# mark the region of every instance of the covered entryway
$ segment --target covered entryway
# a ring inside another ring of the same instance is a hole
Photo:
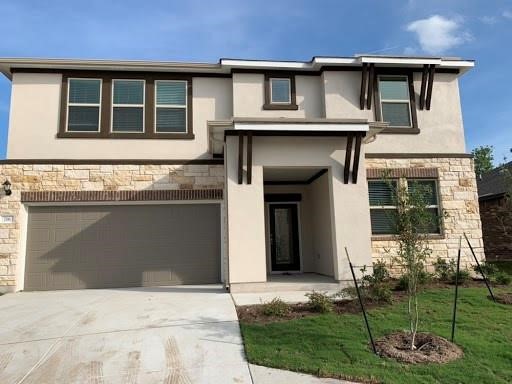
[[[46,290],[148,286],[186,284],[218,283],[221,279],[220,273],[221,261],[220,204],[190,204],[132,205],[29,206],[28,218],[25,277],[25,290]]]

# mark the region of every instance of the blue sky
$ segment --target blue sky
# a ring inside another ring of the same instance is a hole
[[[309,1],[294,0],[284,1],[208,1],[110,0],[67,1],[2,0],[2,21],[0,25],[0,57],[48,57],[200,61],[215,62],[221,57],[296,60],[308,60],[315,55],[350,56],[357,53],[406,54],[457,56],[476,60],[476,68],[462,77],[460,85],[468,151],[479,145],[494,145],[497,163],[507,156],[511,159],[512,135],[512,79],[509,69],[512,65],[512,1],[442,0],[418,1],[379,0]],[[10,91],[10,82],[2,77],[0,81],[0,158],[5,157]]]

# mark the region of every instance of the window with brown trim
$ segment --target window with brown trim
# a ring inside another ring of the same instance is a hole
[[[382,131],[382,133],[404,133],[415,134],[420,132],[418,127],[417,120],[413,75],[412,73],[403,74],[397,73],[381,73],[376,76],[374,82],[375,108],[376,120],[381,121],[388,122],[389,126]]]
[[[62,78],[60,119],[58,137],[63,138],[150,139],[193,139],[192,110],[192,77],[187,74],[162,74],[134,72],[65,71]],[[158,93],[159,84],[162,89]]]
[[[296,101],[295,75],[287,75],[276,73],[266,73],[264,80],[264,90],[265,102],[262,109],[269,110],[299,110]]]

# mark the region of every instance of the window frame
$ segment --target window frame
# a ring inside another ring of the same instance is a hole
[[[416,102],[416,98],[414,86],[413,72],[405,70],[385,69],[379,69],[379,70],[375,77],[373,86],[374,90],[375,118],[376,121],[383,121],[382,112],[382,102],[380,94],[380,77],[401,77],[407,79],[409,99],[409,110],[411,125],[409,126],[389,126],[383,129],[380,133],[387,134],[419,134],[420,130],[418,126]],[[405,100],[399,101],[388,100],[387,102],[405,102]]]
[[[64,128],[66,133],[90,134],[92,135],[101,132],[102,101],[103,93],[102,95],[103,87],[103,79],[99,77],[95,78],[89,77],[69,77],[65,80],[67,81],[66,96],[65,124]],[[71,106],[84,107],[98,107],[98,129],[95,131],[79,131],[75,130],[71,131],[69,129],[69,110]],[[89,103],[69,103],[70,90],[70,86],[71,80],[100,80],[99,104]]]
[[[146,79],[140,79],[112,78],[111,83],[111,92],[110,115],[110,133],[115,134],[146,134],[146,119],[145,115],[146,93]],[[142,108],[142,131],[114,131],[114,108]],[[142,104],[114,104],[114,93],[115,85],[116,81],[138,82],[142,82],[143,86],[143,95]]]
[[[427,206],[426,209],[436,209],[438,216],[441,220],[438,226],[438,232],[430,232],[424,234],[429,238],[444,238],[444,230],[442,220],[442,212],[440,191],[439,184],[439,179],[430,177],[423,178],[421,177],[410,177],[405,176],[401,177],[394,177],[390,179],[408,190],[409,182],[420,181],[433,181],[435,185],[434,193],[435,193],[437,204]],[[374,233],[370,223],[371,236],[372,240],[392,240],[397,233],[381,234]],[[394,209],[397,210],[399,206],[391,205],[373,206],[369,204],[370,210],[383,210],[387,209],[390,210]],[[368,200],[370,195],[369,186],[370,182],[382,181],[378,179],[373,178],[367,180],[368,190]],[[371,213],[370,215],[370,221],[371,219]]]
[[[61,76],[59,121],[55,138],[62,139],[145,139],[168,140],[195,140],[193,129],[193,73],[168,73],[129,71],[107,71],[85,70],[63,70],[58,72]],[[102,79],[101,96],[100,131],[67,131],[68,78]],[[187,133],[155,133],[154,126],[154,84],[156,80],[182,80],[187,82]],[[112,106],[113,88],[112,79],[121,80],[145,80],[144,99],[144,132],[112,132]]]
[[[186,135],[190,132],[188,130],[189,124],[189,116],[188,112],[189,104],[189,95],[188,88],[189,84],[188,80],[168,79],[158,79],[154,81],[154,109],[153,128],[155,135]],[[157,132],[157,108],[185,108],[185,132]],[[157,93],[158,83],[164,83],[167,82],[167,83],[174,82],[180,82],[185,84],[185,105],[171,104],[158,104],[157,99]]]
[[[264,74],[264,103],[262,109],[265,110],[298,110],[298,106],[296,102],[296,82],[295,75],[291,74],[275,72],[268,72]],[[288,80],[290,85],[289,90],[289,102],[272,102],[272,96],[271,83],[272,79],[284,79]]]
[[[270,101],[271,104],[282,104],[287,105],[291,104],[291,82],[290,78],[282,77],[270,77],[269,80]],[[274,80],[287,81],[288,85],[288,100],[286,101],[274,101],[273,98],[273,81],[276,81]]]

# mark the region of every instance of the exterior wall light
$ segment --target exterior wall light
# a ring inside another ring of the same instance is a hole
[[[11,183],[7,179],[2,185],[4,189],[5,195],[8,196],[12,194],[11,187]]]

